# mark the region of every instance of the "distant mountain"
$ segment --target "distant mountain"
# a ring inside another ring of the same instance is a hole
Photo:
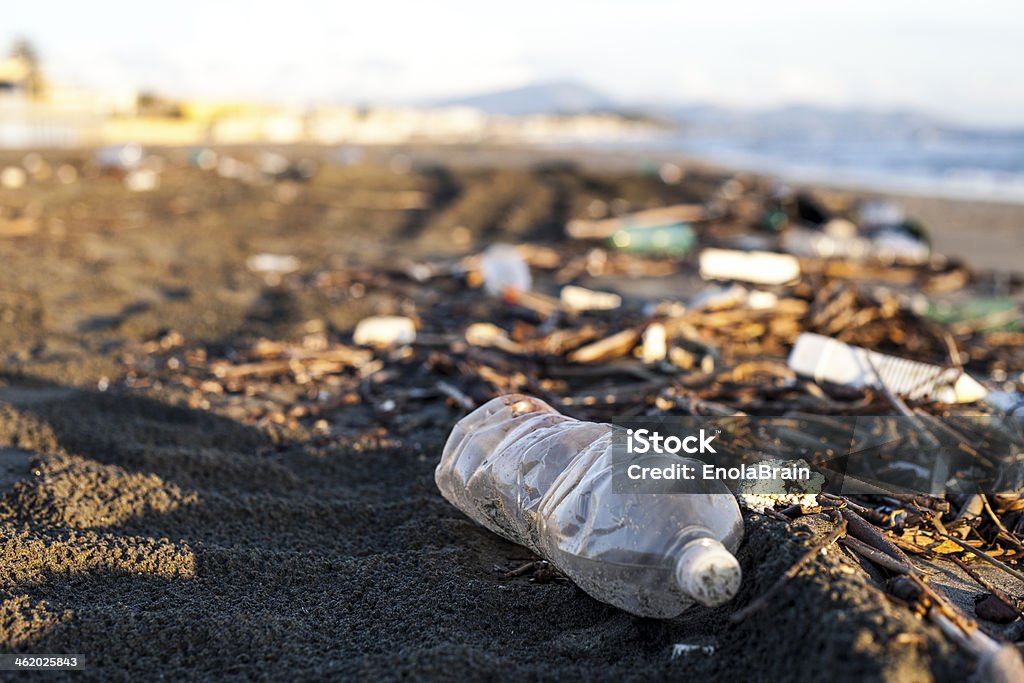
[[[614,111],[619,107],[614,100],[599,92],[583,84],[570,81],[556,81],[528,85],[523,87],[437,101],[432,104],[440,106],[464,106],[476,108],[488,114],[514,116],[534,114],[575,114],[599,111]]]

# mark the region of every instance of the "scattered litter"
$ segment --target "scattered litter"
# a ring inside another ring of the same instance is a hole
[[[803,468],[812,472],[809,479],[793,480],[781,478],[747,479],[740,480],[736,490],[737,498],[741,506],[756,512],[763,513],[768,509],[784,506],[800,505],[810,508],[817,505],[817,495],[821,492],[825,482],[824,476],[812,470],[807,462],[801,459],[793,460],[768,459],[762,462],[779,471],[796,471]]]
[[[416,328],[413,320],[407,317],[395,316],[376,316],[362,319],[357,325],[353,334],[353,340],[357,345],[384,348],[412,344],[416,338]]]
[[[641,335],[637,329],[626,329],[600,340],[579,348],[568,355],[568,361],[576,363],[589,364],[607,361],[627,355],[637,343]]]
[[[997,413],[1007,415],[1018,417],[1024,417],[1024,393],[1013,391],[990,391],[985,399],[986,404]]]
[[[667,343],[667,333],[664,325],[660,323],[652,323],[643,331],[640,357],[643,363],[648,364],[658,363],[666,358],[668,352]]]
[[[941,303],[928,301],[921,311],[923,315],[948,327],[953,334],[968,334],[974,331],[1007,330],[1015,330],[1021,327],[1022,316],[1017,301],[1008,297],[979,297],[959,304]]]
[[[510,353],[521,353],[523,349],[521,345],[512,341],[504,330],[494,324],[481,322],[468,325],[465,334],[466,342],[472,346],[483,347],[494,347]]]
[[[246,264],[247,268],[253,272],[269,274],[285,274],[297,271],[300,266],[299,260],[296,256],[267,253],[261,253],[247,257]]]
[[[494,296],[500,296],[512,293],[529,291],[532,286],[532,279],[528,265],[517,248],[506,244],[497,244],[488,248],[480,257],[480,267],[486,292]]]
[[[577,312],[614,310],[621,306],[622,301],[619,295],[612,293],[596,291],[573,285],[567,285],[560,291],[560,299],[563,306],[568,310]]]
[[[793,283],[800,279],[800,263],[794,256],[770,252],[751,252],[717,249],[706,249],[701,252],[699,259],[701,277],[707,279],[736,280],[765,285],[780,285]]]
[[[682,255],[690,252],[696,243],[696,235],[688,223],[679,222],[655,226],[627,226],[620,229],[611,236],[610,241],[615,248],[623,251],[643,254],[664,255]]]
[[[691,223],[703,220],[708,216],[704,205],[694,204],[682,204],[641,211],[619,217],[596,220],[588,219],[575,219],[569,222],[566,227],[567,234],[574,239],[591,239],[602,240],[612,238],[621,231],[637,231]]]
[[[741,569],[733,554],[743,534],[743,521],[737,503],[723,482],[710,481],[686,495],[651,496],[633,493],[619,494],[612,487],[613,469],[610,465],[613,446],[612,425],[580,421],[561,414],[543,401],[519,393],[495,398],[460,420],[452,430],[435,471],[435,482],[443,497],[484,527],[540,555],[592,596],[640,617],[673,618],[693,605],[718,606],[733,598],[740,587]],[[672,524],[643,524],[643,520],[672,519]],[[646,558],[641,565],[633,557]],[[701,463],[690,459],[691,467]]]
[[[741,285],[734,284],[725,286],[711,285],[702,290],[689,301],[687,308],[696,311],[730,309],[746,304],[749,294],[747,289]]]
[[[888,227],[876,230],[872,236],[861,235],[857,225],[846,219],[834,218],[819,228],[791,227],[782,234],[780,242],[783,248],[790,253],[801,257],[828,259],[871,260],[887,264],[896,263],[914,265],[926,263],[931,255],[930,246],[918,237],[897,227]]]
[[[955,368],[946,368],[883,354],[845,344],[837,340],[813,333],[801,333],[788,359],[788,366],[799,374],[813,378],[817,382],[826,382],[856,388],[871,386],[883,388],[912,400],[923,399],[946,403],[970,403],[983,399],[988,391],[974,379]]]
[[[711,656],[715,653],[716,649],[715,645],[711,644],[685,643],[677,643],[672,646],[671,659],[676,659],[683,656],[695,653],[699,653],[707,656]]]

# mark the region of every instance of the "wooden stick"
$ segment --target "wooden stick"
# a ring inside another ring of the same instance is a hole
[[[987,553],[979,549],[974,547],[960,539],[947,533],[937,532],[941,537],[951,541],[988,562],[1021,581],[1024,582],[1024,573],[1014,569]]]

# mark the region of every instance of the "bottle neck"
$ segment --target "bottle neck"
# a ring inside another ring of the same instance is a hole
[[[729,550],[720,542],[712,537],[706,528],[703,533],[685,534],[689,538],[676,556],[675,579],[683,593],[700,604],[711,607],[718,606],[732,599],[738,591],[741,582],[742,572],[739,563]]]

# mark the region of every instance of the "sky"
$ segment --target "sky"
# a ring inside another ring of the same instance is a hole
[[[1024,3],[1000,0],[855,0],[705,0],[701,2],[650,0],[518,0],[501,3],[475,1],[315,0],[264,1],[180,0],[164,3],[115,0],[63,1],[32,0],[7,3],[0,29],[0,46],[21,35],[35,43],[51,80],[115,92],[144,88],[174,96],[309,103],[336,102],[417,102],[554,80],[578,80],[625,103],[712,103],[751,108],[768,108],[792,103],[920,110],[951,122],[987,126],[1024,126]]]

